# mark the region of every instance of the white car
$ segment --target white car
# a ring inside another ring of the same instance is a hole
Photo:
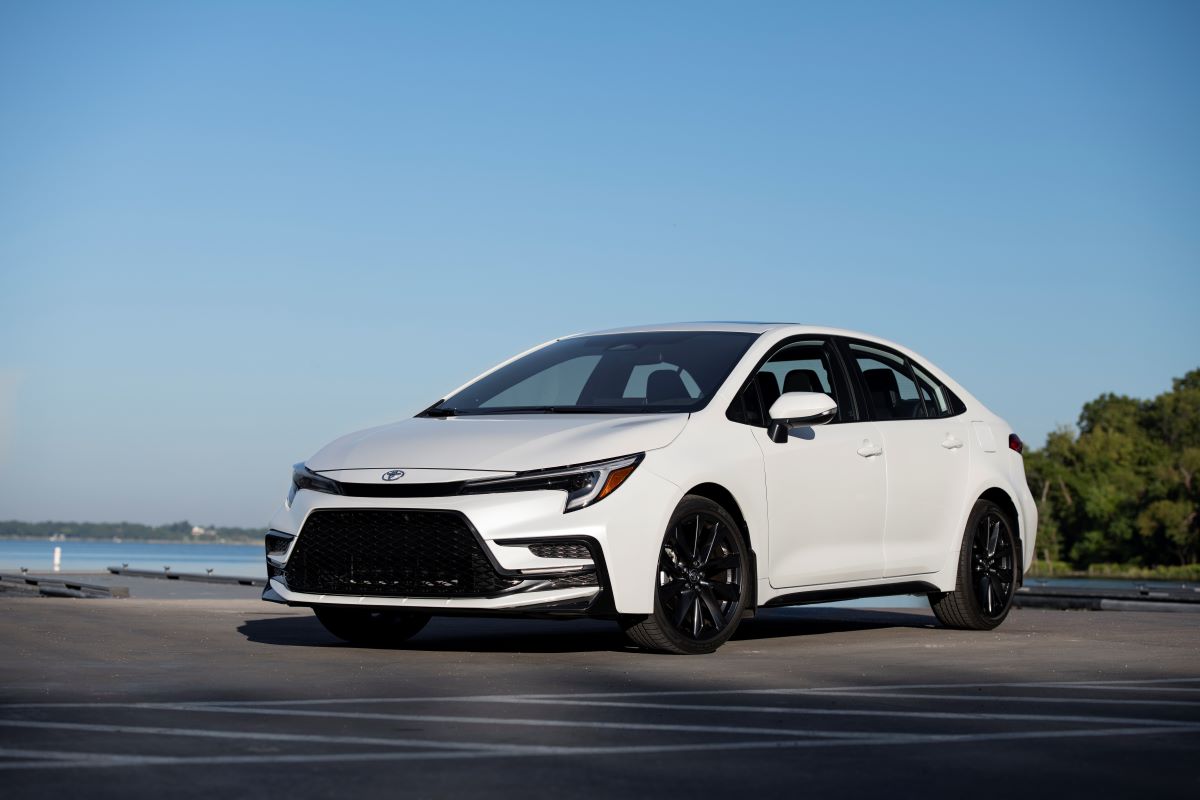
[[[488,371],[411,419],[340,437],[294,469],[291,491],[265,539],[269,582],[263,599],[313,608],[326,629],[345,641],[376,646],[398,643],[418,632],[434,614],[588,616],[614,620],[641,647],[677,653],[711,653],[759,608],[898,594],[927,594],[937,619],[950,627],[987,630],[1002,622],[1034,553],[1037,512],[1025,479],[1021,441],[1002,420],[939,369],[904,347],[865,334],[796,324],[691,323],[640,327],[569,336],[540,345]]]

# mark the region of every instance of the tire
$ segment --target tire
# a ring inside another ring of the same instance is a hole
[[[751,597],[752,572],[745,537],[731,515],[721,506],[706,498],[688,495],[680,503],[667,526],[659,552],[659,562],[655,580],[654,612],[647,616],[622,619],[621,624],[627,638],[642,649],[660,652],[692,655],[712,653],[732,636],[741,620]]]
[[[968,518],[960,551],[955,590],[949,593],[931,594],[929,600],[935,616],[946,627],[967,630],[992,630],[1008,616],[1019,577],[1018,549],[1014,524],[1005,511],[994,502],[978,500]]]
[[[314,611],[317,618],[329,633],[346,642],[359,646],[383,648],[396,646],[403,643],[420,631],[430,619],[429,615],[415,612],[373,608],[350,608],[335,606],[315,606]]]

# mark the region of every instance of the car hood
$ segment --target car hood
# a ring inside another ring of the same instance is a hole
[[[664,447],[676,438],[687,424],[688,414],[603,415],[583,414],[491,415],[438,418],[417,417],[339,437],[305,462],[309,469],[320,472],[336,470],[383,469],[461,470],[511,472],[560,466],[610,458]]]

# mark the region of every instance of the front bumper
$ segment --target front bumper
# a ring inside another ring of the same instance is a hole
[[[563,492],[541,491],[438,497],[386,498],[348,497],[303,490],[297,493],[291,505],[280,509],[271,522],[272,531],[293,537],[289,545],[267,556],[269,583],[262,599],[300,606],[329,605],[416,609],[435,614],[611,615],[651,613],[659,544],[669,516],[681,497],[680,489],[642,465],[618,491],[590,507],[563,514]],[[434,596],[381,594],[378,588],[362,593],[347,592],[343,586],[334,592],[302,591],[288,584],[288,562],[305,536],[305,526],[315,512],[331,509],[345,511],[397,510],[453,512],[466,519],[497,575],[510,585],[488,596]],[[536,554],[547,549],[533,546],[566,541],[587,543],[589,557],[549,558]],[[571,585],[585,582],[586,575],[595,575],[594,585]]]
[[[526,594],[476,598],[382,597],[374,596],[322,595],[292,592],[278,581],[273,581],[262,593],[263,600],[297,606],[331,605],[410,609],[432,614],[503,614],[569,616],[609,616],[607,609],[598,602],[603,594],[598,587],[535,591]]]

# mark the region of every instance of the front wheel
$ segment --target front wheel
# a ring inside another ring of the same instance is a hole
[[[648,616],[622,621],[626,636],[635,644],[649,650],[680,654],[710,654],[733,635],[749,602],[751,573],[748,550],[738,525],[724,508],[712,501],[698,496],[688,496],[680,503],[667,527],[659,553],[653,613]]]
[[[930,595],[930,604],[938,620],[947,627],[971,630],[990,630],[998,626],[1006,617],[1010,609],[1019,574],[1018,553],[1013,525],[1007,514],[996,504],[985,500],[978,500],[969,516],[961,548],[955,591],[948,593]]]
[[[431,618],[428,614],[397,610],[330,606],[318,606],[313,609],[320,623],[334,636],[352,644],[368,647],[391,647],[403,643],[420,631]]]

